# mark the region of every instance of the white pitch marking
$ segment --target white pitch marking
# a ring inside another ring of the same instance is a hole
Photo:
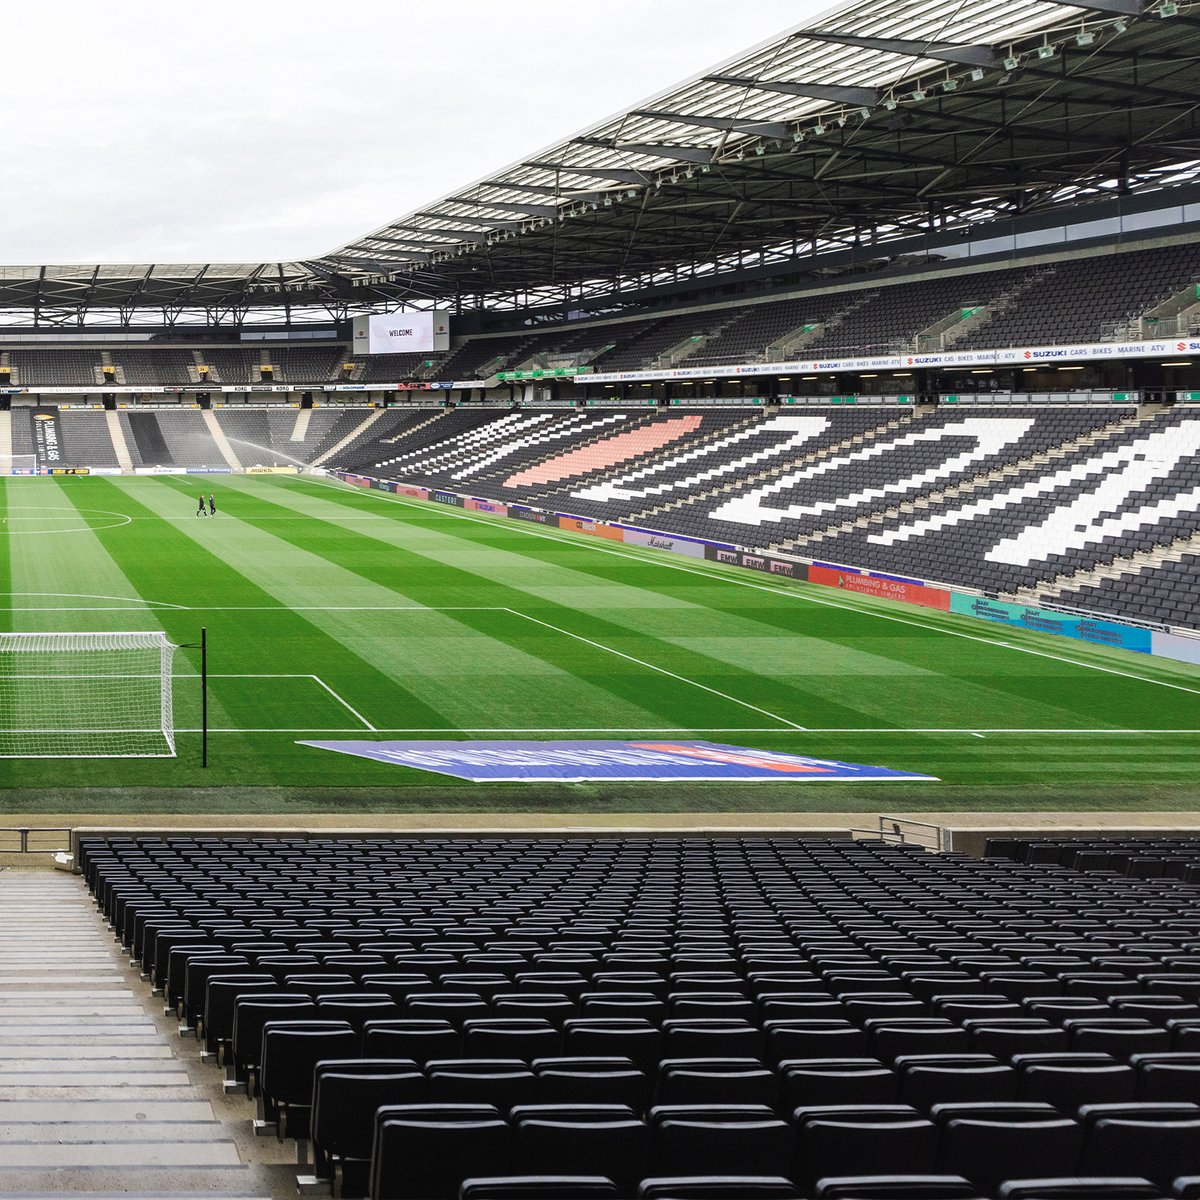
[[[890,621],[1052,660],[1193,694],[1200,695],[1199,689],[1073,659],[1062,656],[892,614],[878,612],[870,608],[817,597],[806,591],[790,591],[736,578],[731,575],[696,569],[683,564],[665,561],[667,556],[637,555],[527,527],[531,523],[517,522],[521,532],[528,536],[541,537],[644,563],[653,563],[661,567],[778,595],[791,597],[805,602],[854,612],[870,617]],[[426,511],[426,506],[393,495],[372,491],[366,493],[371,497]],[[481,523],[494,524],[495,518],[480,517],[460,510],[444,508],[439,510],[445,515]],[[345,494],[363,494],[362,489],[318,479],[304,481],[330,487]]]
[[[18,592],[0,592],[0,596],[19,597],[47,597],[77,599],[96,599],[118,601],[186,611],[187,606],[161,601],[148,600],[138,597],[125,597],[100,594],[47,592],[36,592],[20,591]],[[93,608],[82,607],[67,609],[47,609],[43,611],[97,611]],[[40,609],[31,607],[19,611],[41,611]],[[10,607],[10,611],[17,611]]]
[[[374,733],[440,733],[449,736],[464,733],[629,733],[641,735],[653,733],[760,733],[783,734],[803,732],[809,734],[927,734],[981,737],[994,734],[1024,736],[1062,736],[1165,735],[1200,736],[1200,729],[1125,729],[1111,728],[1089,729],[1027,729],[1023,728],[972,730],[967,729],[878,727],[870,728],[831,728],[794,726],[792,730],[776,727],[659,727],[655,728],[605,727],[376,727]],[[335,728],[323,727],[291,728],[289,727],[209,729],[210,733],[345,733],[360,732],[356,727]],[[177,728],[176,733],[198,733],[200,728]]]
[[[461,734],[526,734],[541,733],[552,734],[595,733],[643,736],[667,734],[678,735],[700,733],[745,734],[802,732],[799,726],[793,730],[781,729],[777,726],[763,727],[699,727],[695,728],[673,727],[639,728],[621,727],[554,727],[373,727],[372,732],[394,734],[440,734],[449,739]],[[362,733],[358,727],[330,727],[288,728],[272,727],[251,729],[233,728],[209,729],[208,733],[282,733],[286,734],[309,733]],[[176,733],[200,733],[201,729],[197,728],[177,728]]]
[[[297,673],[273,673],[269,674],[233,673],[209,674],[208,679],[306,679],[314,682],[359,720],[368,730],[377,731],[375,726],[370,722],[323,679],[315,674]],[[174,678],[181,679],[195,679],[200,678],[198,673],[181,672]],[[210,732],[230,732],[227,730],[210,730]],[[245,732],[263,732],[263,730],[245,730]]]
[[[602,643],[575,633],[553,624],[514,609],[506,609],[512,614],[586,644],[727,700],[776,720],[797,730],[804,730],[804,727],[769,711],[704,684],[615,649]]]
[[[321,678],[315,675],[311,675],[307,677],[313,680],[361,722],[369,731],[376,732],[376,727],[372,724]]]
[[[24,505],[20,506],[7,506],[0,510],[0,526],[7,526],[11,523],[49,521],[82,521],[83,523],[71,528],[59,529],[22,529],[0,528],[0,534],[7,536],[40,536],[52,534],[67,534],[81,532],[100,532],[122,527],[132,523],[133,518],[127,514],[103,510],[62,507]],[[55,517],[20,517],[10,518],[8,513],[21,510],[42,513],[61,513],[65,515]],[[88,522],[88,514],[118,519],[115,524],[103,525],[93,525]]]

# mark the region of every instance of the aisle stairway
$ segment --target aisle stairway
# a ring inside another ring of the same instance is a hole
[[[128,970],[79,878],[54,872],[0,870],[0,1196],[103,1193],[135,1198],[267,1195],[271,1189],[269,1173],[245,1164],[232,1125],[226,1125],[199,1089],[166,1033],[132,989]]]

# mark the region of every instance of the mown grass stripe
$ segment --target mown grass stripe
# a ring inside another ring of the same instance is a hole
[[[394,570],[405,577],[405,594],[424,603],[437,604],[440,598],[486,597],[486,603],[531,616],[504,621],[498,614],[453,613],[454,618],[532,656],[551,663],[594,686],[654,714],[653,723],[672,722],[684,728],[697,725],[762,724],[763,711],[774,714],[798,699],[781,680],[770,687],[775,709],[743,696],[740,689],[758,682],[753,673],[650,638],[637,636],[614,619],[617,609],[588,606],[585,629],[580,630],[580,611],[495,581],[497,575],[528,573],[533,568],[497,555],[474,560],[473,568],[462,568],[435,553],[441,542],[399,531],[389,522],[365,532],[360,526],[350,554],[345,539],[316,539],[330,559],[363,576],[383,583]],[[329,527],[338,507],[311,500],[305,508],[307,517]],[[515,710],[527,704],[519,692],[511,689],[500,701]],[[309,548],[315,544],[305,525],[295,532]],[[278,537],[288,527],[273,521],[268,527]],[[244,519],[254,520],[260,509],[243,508]],[[552,630],[534,624],[539,618],[549,620]],[[369,552],[364,544],[376,543]]]

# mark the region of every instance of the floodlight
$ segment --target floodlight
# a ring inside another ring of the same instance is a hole
[[[926,99],[927,94],[925,90],[918,87],[910,94],[910,98],[914,101],[920,102]]]
[[[1123,34],[1127,29],[1127,23],[1122,19],[1119,18],[1112,23],[1112,30],[1118,34]]]
[[[1038,59],[1045,60],[1055,57],[1055,47],[1047,43],[1038,47],[1036,52]]]
[[[818,123],[813,128],[813,132],[815,136],[823,136],[827,131],[827,127],[822,123]]]
[[[867,107],[863,107],[858,110],[861,119],[866,120],[870,118],[871,114],[871,110]]]
[[[1085,47],[1091,45],[1095,40],[1095,36],[1094,32],[1085,29],[1076,34],[1075,43],[1078,47]]]
[[[1178,6],[1175,0],[1163,0],[1159,7],[1158,11],[1161,18],[1165,18],[1172,17],[1178,14]]]
[[[975,67],[969,72],[969,77],[972,82],[980,82],[984,77],[984,73],[983,69],[979,67]]]
[[[898,105],[898,101],[894,97],[889,95],[883,102],[883,107],[888,111],[892,111],[896,109]]]
[[[1021,59],[1011,54],[1003,60],[1003,65],[1006,71],[1013,71],[1019,68]]]
[[[948,77],[942,83],[942,87],[943,91],[949,93],[957,90],[958,83],[956,79]]]

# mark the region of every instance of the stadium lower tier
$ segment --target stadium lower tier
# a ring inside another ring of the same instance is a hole
[[[948,1197],[1189,1197],[1197,1195],[1200,1149],[1200,841],[1138,842],[1133,856],[1170,869],[1095,870],[1105,843],[995,843],[984,860],[879,842],[753,838],[249,837],[82,838],[79,865],[115,936],[231,1080],[257,1100],[261,1126],[312,1145],[317,1179],[372,1200],[509,1197]],[[1117,842],[1108,867],[1131,847]]]
[[[672,534],[971,588],[1022,602],[1049,602],[1128,619],[1191,628],[1200,625],[1200,404],[1139,411],[1125,405],[1025,405],[928,408],[869,406],[535,409],[193,409],[102,412],[17,409],[5,415],[15,462],[96,467],[248,468],[266,464],[308,464]]]

